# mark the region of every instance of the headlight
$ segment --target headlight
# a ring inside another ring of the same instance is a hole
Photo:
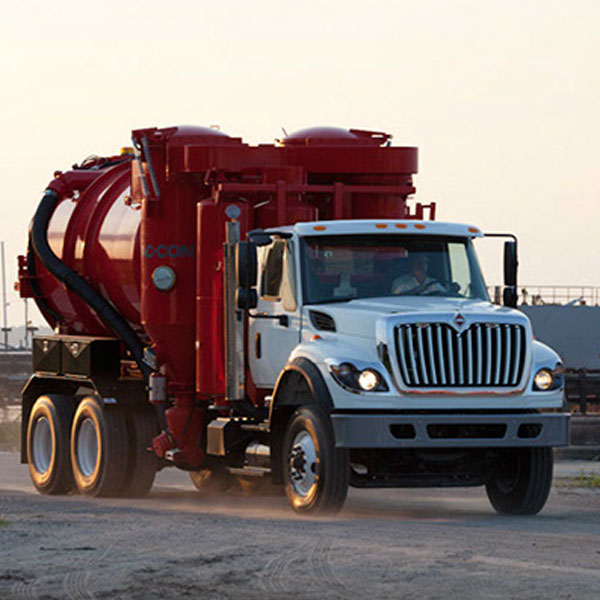
[[[377,392],[388,391],[388,387],[384,379],[375,369],[367,368],[363,370],[359,370],[355,365],[346,362],[335,366],[330,367],[334,379],[340,386],[350,391],[357,392],[365,391],[368,392]]]
[[[553,372],[546,368],[541,368],[536,374],[534,378],[534,387],[538,390],[542,391],[546,391],[550,390],[553,386],[555,382],[555,378]]]
[[[361,388],[365,391],[374,391],[378,387],[380,379],[378,373],[371,369],[364,369],[358,377],[358,383]]]

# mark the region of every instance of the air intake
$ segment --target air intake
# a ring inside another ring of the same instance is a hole
[[[334,319],[328,314],[320,311],[310,310],[309,314],[312,325],[318,330],[325,331],[336,331],[336,325]]]

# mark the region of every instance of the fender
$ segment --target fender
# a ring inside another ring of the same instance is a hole
[[[318,404],[328,415],[333,408],[333,402],[329,391],[321,373],[314,363],[304,357],[298,357],[289,362],[281,373],[276,383],[270,408],[269,424],[272,420],[274,413],[283,406],[295,407],[307,404]]]
[[[281,373],[275,386],[269,412],[269,426],[270,436],[272,481],[280,484],[283,480],[283,467],[282,452],[283,438],[286,426],[295,409],[304,405],[318,405],[328,416],[333,408],[333,403],[328,389],[319,370],[314,363],[304,357],[298,357],[289,362]]]

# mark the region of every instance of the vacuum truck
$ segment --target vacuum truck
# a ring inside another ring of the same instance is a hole
[[[392,146],[388,133],[322,127],[299,131],[271,144],[249,145],[212,128],[185,127],[135,129],[130,147],[111,157],[92,156],[68,171],[54,173],[32,220],[26,256],[19,256],[18,288],[22,297],[32,298],[55,333],[34,338],[33,375],[22,392],[22,462],[28,463],[33,485],[43,494],[79,493],[90,496],[139,496],[148,492],[159,469],[170,466],[189,471],[197,488],[221,485],[231,478],[262,478],[282,486],[295,512],[309,514],[339,511],[350,487],[484,486],[493,507],[500,513],[535,514],[544,506],[552,483],[553,447],[569,444],[569,416],[563,412],[563,368],[554,350],[534,339],[528,318],[516,310],[517,242],[510,234],[504,244],[504,305],[491,304],[473,246],[484,235],[479,227],[435,221],[435,204],[412,203],[418,149]]]

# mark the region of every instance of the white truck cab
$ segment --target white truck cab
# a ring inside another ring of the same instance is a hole
[[[560,358],[552,349],[534,339],[529,319],[515,308],[491,304],[472,241],[484,234],[475,226],[428,221],[351,220],[302,223],[263,233],[257,252],[258,274],[255,311],[248,311],[248,365],[255,386],[274,389],[270,420],[272,431],[287,419],[288,432],[283,443],[283,477],[294,506],[309,510],[317,502],[334,503],[322,481],[334,475],[301,472],[302,462],[288,457],[300,455],[325,469],[319,447],[330,434],[332,448],[346,456],[350,466],[349,484],[363,487],[417,485],[485,485],[493,505],[501,512],[538,512],[545,502],[552,478],[552,447],[568,444],[569,416],[558,412],[563,404],[563,378]],[[299,404],[292,399],[305,384],[314,398],[316,418],[302,414],[291,440],[288,425],[297,421]]]

